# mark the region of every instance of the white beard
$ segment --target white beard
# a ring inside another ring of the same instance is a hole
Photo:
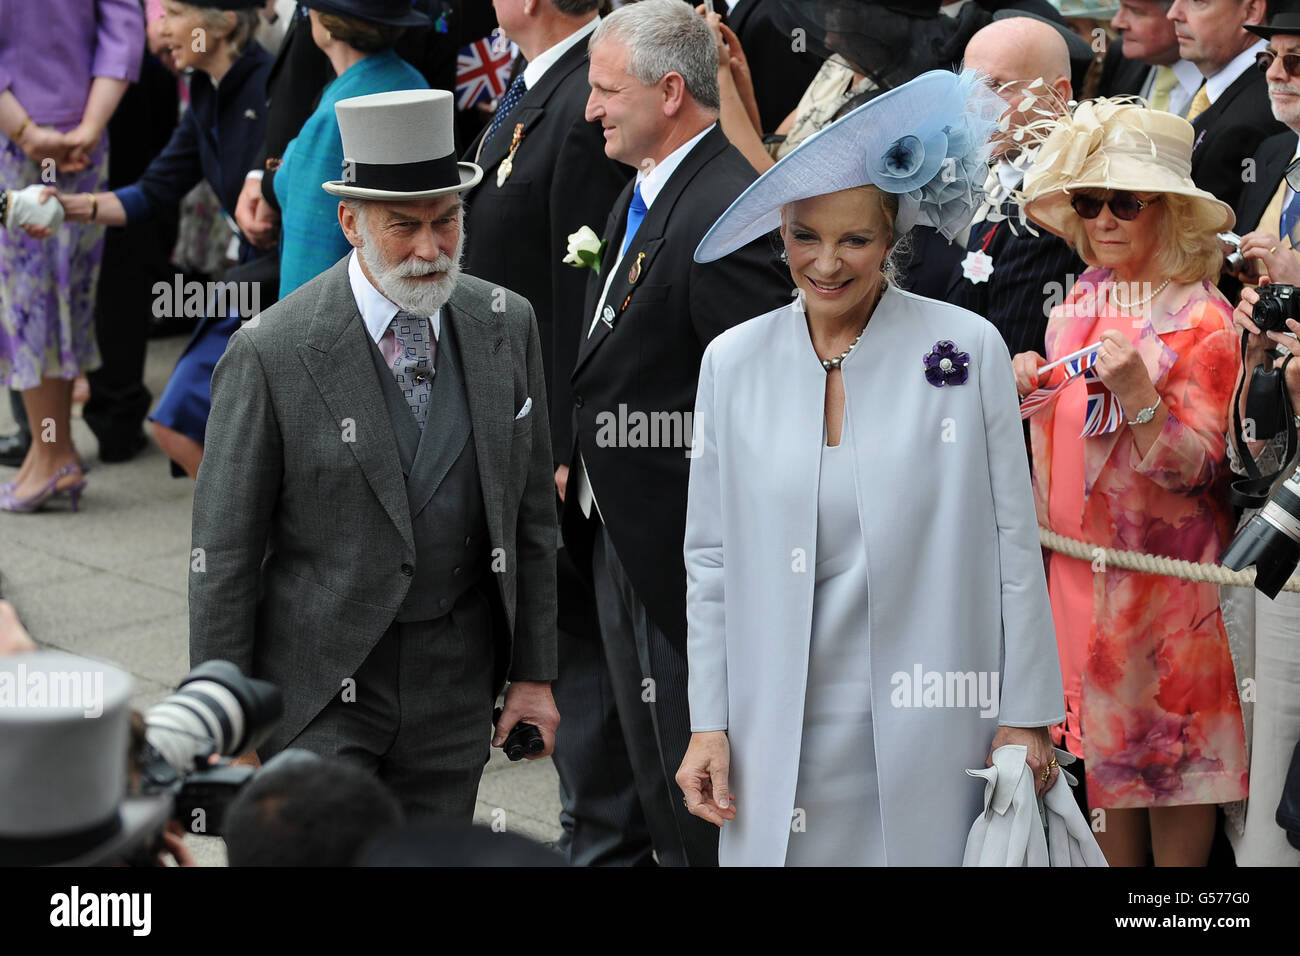
[[[462,222],[454,257],[443,254],[431,262],[412,258],[395,262],[389,260],[384,256],[381,245],[369,230],[366,218],[358,216],[357,227],[363,239],[363,245],[357,249],[380,292],[402,310],[418,316],[430,316],[446,304],[453,292],[460,273],[465,233]],[[432,281],[412,278],[442,272],[443,278]]]

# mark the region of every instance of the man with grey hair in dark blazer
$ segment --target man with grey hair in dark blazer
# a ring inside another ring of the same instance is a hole
[[[557,543],[552,460],[539,338],[532,308],[521,296],[458,272],[464,222],[460,193],[482,178],[479,166],[455,161],[451,93],[425,90],[359,96],[336,104],[345,157],[343,178],[324,187],[342,198],[338,218],[354,252],[235,333],[212,378],[213,409],[194,500],[190,584],[191,662],[222,658],[282,687],[285,716],[257,758],[292,745],[354,762],[386,781],[410,815],[442,815],[470,822],[487,750],[521,722],[537,726],[549,755],[559,720],[548,686],[556,671],[555,551]],[[492,729],[492,702],[507,679],[504,713]]]

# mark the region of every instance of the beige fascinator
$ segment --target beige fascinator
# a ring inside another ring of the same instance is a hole
[[[1102,98],[1080,102],[1071,112],[1052,122],[1033,124],[1033,137],[1042,141],[1025,173],[1023,187],[1016,197],[1029,219],[1061,237],[1069,237],[1068,227],[1076,215],[1070,204],[1072,193],[1083,190],[1120,190],[1133,192],[1184,195],[1205,205],[1205,221],[1219,223],[1213,227],[1216,232],[1230,229],[1236,220],[1231,208],[1210,193],[1196,187],[1190,176],[1194,129],[1185,119],[1168,112],[1148,108],[1138,101]]]

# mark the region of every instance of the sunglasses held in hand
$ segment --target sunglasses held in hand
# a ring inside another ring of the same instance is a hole
[[[1079,194],[1072,197],[1071,206],[1080,217],[1086,220],[1092,220],[1099,216],[1103,208],[1108,205],[1113,215],[1119,220],[1130,221],[1136,219],[1140,212],[1155,200],[1142,200],[1132,193],[1125,191],[1117,191],[1108,197]]]

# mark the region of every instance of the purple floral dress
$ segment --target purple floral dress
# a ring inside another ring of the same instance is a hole
[[[33,240],[22,229],[0,230],[0,384],[21,391],[37,386],[43,377],[73,380],[82,372],[99,368],[100,360],[94,332],[95,294],[103,247],[104,227],[67,221],[46,240]],[[15,189],[43,181],[40,165],[26,156],[12,141],[0,136],[0,188]],[[86,170],[71,174],[58,173],[53,185],[62,192],[102,191],[107,187],[107,137],[103,137]]]

